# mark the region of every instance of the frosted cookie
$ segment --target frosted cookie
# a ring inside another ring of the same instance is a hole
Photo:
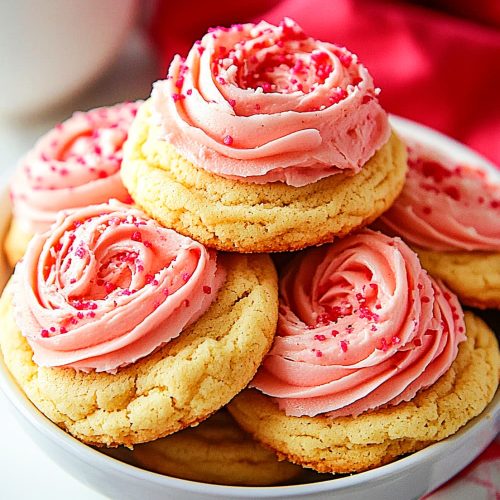
[[[466,321],[457,298],[431,278],[421,266],[415,253],[399,239],[365,230],[336,244],[304,252],[286,270],[280,281],[280,310],[277,334],[273,346],[250,386],[257,389],[245,391],[230,403],[229,409],[240,425],[257,439],[274,450],[282,457],[320,472],[357,472],[378,466],[451,435],[485,408],[497,390],[500,358],[495,336],[481,320],[467,312]]]
[[[5,242],[6,254],[12,267],[22,257],[33,234],[44,232],[55,222],[58,210],[77,208],[107,201],[112,198],[127,202],[130,198],[120,179],[119,171],[122,159],[122,146],[128,134],[128,130],[140,103],[122,103],[111,107],[94,109],[90,111],[74,113],[72,117],[57,126],[41,137],[35,145],[20,162],[11,183],[11,197],[13,216],[11,227]]]
[[[390,209],[376,222],[376,226],[391,234],[401,236],[417,251],[423,265],[431,274],[445,282],[450,289],[455,292],[463,303],[480,308],[500,308],[500,175],[495,176],[478,167],[458,164],[441,152],[410,140],[407,181],[401,194]]]
[[[139,467],[170,476],[201,482],[228,485],[264,486],[286,483],[302,475],[303,469],[286,461],[278,461],[273,453],[256,442],[246,433],[239,428],[227,411],[221,410],[197,427],[181,431],[165,438],[148,443],[135,446],[133,450],[119,449],[109,452],[115,457]]]
[[[250,381],[271,344],[277,320],[277,288],[275,270],[268,256],[221,256],[190,239],[162,227],[139,211],[116,201],[61,215],[51,232],[35,236],[1,300],[0,313],[2,324],[0,343],[7,366],[28,397],[47,417],[85,443],[110,446],[135,444],[159,438],[202,421],[225,404]]]
[[[150,101],[138,115],[125,148],[122,176],[125,185],[138,205],[163,224],[214,248],[239,252],[268,252],[293,250],[330,241],[370,222],[389,207],[402,188],[406,169],[406,151],[400,140],[391,132],[386,113],[380,106],[371,76],[355,55],[343,48],[308,37],[293,21],[286,19],[277,27],[265,22],[213,29],[192,47],[186,60],[175,56],[166,80],[155,83]]]

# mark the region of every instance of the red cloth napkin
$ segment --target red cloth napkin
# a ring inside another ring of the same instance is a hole
[[[203,0],[185,0],[181,2],[158,2],[158,10],[153,17],[150,30],[153,39],[161,54],[163,76],[174,53],[186,54],[193,41],[201,37],[209,26],[264,19],[277,24],[285,15],[295,19],[310,36],[344,45],[357,54],[373,75],[376,85],[382,88],[381,102],[388,111],[414,120],[437,129],[469,145],[500,166],[500,0],[427,0],[424,4],[437,6],[440,10],[401,1],[379,0],[339,0],[328,2],[321,0],[221,0],[214,2]]]

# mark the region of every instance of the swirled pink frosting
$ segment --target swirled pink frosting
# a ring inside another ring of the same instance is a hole
[[[80,370],[113,371],[149,354],[158,347],[178,336],[185,327],[198,319],[213,301],[224,278],[224,272],[217,263],[216,254],[193,240],[163,227],[137,210],[112,200],[109,204],[95,205],[66,214],[62,212],[51,231],[34,237],[23,260],[18,265],[15,272],[14,303],[17,324],[33,349],[35,362],[42,366],[65,366]]]
[[[107,201],[113,198],[126,202],[130,198],[122,183],[119,173],[122,159],[122,146],[128,135],[128,130],[140,103],[123,103],[107,108],[99,108],[86,112],[78,112],[40,138],[32,150],[21,160],[11,184],[11,196],[14,215],[21,228],[28,233],[38,233],[46,231],[55,221],[59,210],[82,207]]]
[[[344,48],[307,37],[299,26],[286,18],[278,27],[265,22],[214,28],[192,47],[186,59],[176,56],[172,63],[166,80],[155,83],[152,95],[153,119],[160,125],[164,138],[194,164],[221,176],[258,183],[281,181],[293,186],[302,186],[339,172],[357,173],[368,159],[389,139],[390,131],[387,116],[378,101],[372,78],[365,67],[359,63],[357,57]]]
[[[385,405],[393,405],[412,399],[419,390],[433,384],[450,366],[456,356],[458,343],[465,340],[463,313],[455,296],[436,282],[422,269],[416,254],[398,238],[392,238],[370,230],[364,230],[337,243],[302,252],[287,269],[280,282],[280,306],[278,330],[273,346],[251,385],[274,398],[287,414],[296,416],[325,414],[334,417],[358,414]]]
[[[500,182],[487,175],[483,168],[459,165],[451,159],[425,146],[410,141],[407,180],[402,192],[390,209],[377,221],[377,226],[389,233],[400,236],[410,243],[426,249],[441,251],[473,250],[500,251]]]

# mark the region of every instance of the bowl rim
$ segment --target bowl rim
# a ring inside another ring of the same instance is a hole
[[[225,497],[234,496],[245,498],[260,496],[270,498],[287,496],[292,497],[306,494],[344,491],[369,482],[380,482],[411,471],[425,462],[433,462],[444,456],[448,456],[459,445],[466,435],[494,426],[496,433],[500,432],[500,389],[482,413],[470,421],[456,433],[443,440],[395,461],[368,471],[317,482],[292,485],[258,487],[218,485],[182,479],[153,472],[122,462],[99,451],[81,442],[60,428],[41,413],[31,402],[16,382],[6,366],[0,350],[0,389],[14,408],[38,431],[51,441],[86,463],[111,469],[118,474],[127,476],[133,479],[154,483],[159,486],[181,490],[191,493]],[[484,168],[496,181],[500,179],[500,170],[490,161],[459,142],[433,129],[404,118],[391,115],[390,121],[396,131],[405,134],[438,150],[445,150],[454,158],[470,162]],[[470,455],[470,462],[483,451],[477,448]]]

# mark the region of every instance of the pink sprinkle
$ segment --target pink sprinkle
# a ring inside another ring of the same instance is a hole
[[[326,340],[326,336],[322,334],[318,334],[314,336],[314,338],[315,340],[324,341]]]
[[[322,351],[318,350],[315,351],[316,357],[322,357],[323,354]]]
[[[203,292],[206,294],[211,294],[212,290],[210,286],[205,286],[207,285],[203,286]]]
[[[167,288],[166,287],[163,291],[163,294],[166,296],[164,297],[168,297],[169,293],[169,289]]]
[[[54,333],[56,330],[56,328],[54,327],[50,327],[50,332]]]
[[[76,283],[76,279],[75,278],[71,278],[70,280],[70,284],[75,284]]]
[[[79,311],[77,314],[77,316],[79,319],[83,319],[84,317],[84,316],[83,312]]]
[[[89,316],[87,317],[93,318],[95,317],[95,313],[94,311],[90,311],[87,315]]]
[[[150,274],[147,274],[145,277],[146,284],[152,284],[153,280],[154,280],[154,276]]]
[[[229,99],[228,101],[230,105],[230,106],[234,108],[234,107],[236,104],[236,100],[234,99]]]
[[[138,242],[142,242],[142,235],[140,231],[134,231],[131,236],[131,239],[134,241]]]
[[[341,342],[340,340],[340,345],[341,349],[344,353],[347,352],[348,348],[348,346],[347,342],[342,340]]]
[[[67,333],[67,329],[65,327],[61,327],[60,329],[60,333],[63,334]]]
[[[372,324],[371,327],[371,331],[373,331],[373,332],[377,331],[377,328],[375,324]]]
[[[188,273],[183,273],[181,277],[182,277],[183,281],[186,282],[190,279],[191,275]]]
[[[76,256],[80,258],[84,258],[86,254],[86,250],[82,247],[78,247],[78,248],[75,253]]]
[[[223,138],[224,145],[231,146],[233,143],[233,137],[229,135],[228,135]]]
[[[66,168],[61,168],[60,171],[59,170],[61,176],[65,176],[68,175],[69,172],[68,171]]]
[[[397,336],[393,336],[392,338],[392,342],[393,344],[397,344],[400,343],[401,339]]]
[[[184,77],[182,76],[180,76],[177,80],[175,84],[176,87],[180,89],[181,89],[184,81]]]
[[[190,96],[191,94],[192,96],[192,89],[188,89],[186,92],[186,94]]]
[[[48,330],[44,329],[42,329],[41,332],[41,336],[42,338],[46,338],[49,337],[49,333]]]

